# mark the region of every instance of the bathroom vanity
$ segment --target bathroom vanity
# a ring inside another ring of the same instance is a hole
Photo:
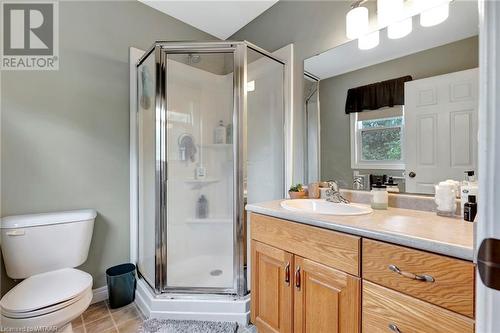
[[[473,263],[473,224],[457,219],[438,217],[434,213],[395,208],[366,215],[354,216],[340,216],[299,213],[288,211],[280,206],[280,200],[260,204],[248,205],[251,243],[251,288],[252,296],[251,319],[261,332],[329,333],[338,332],[350,333],[361,332],[373,333],[380,332],[438,332],[443,333],[474,332],[474,301],[475,267]]]

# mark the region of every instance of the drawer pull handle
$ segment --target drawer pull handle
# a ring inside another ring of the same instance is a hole
[[[298,266],[295,272],[295,285],[297,289],[300,289],[301,285],[301,277],[300,270],[301,270],[300,266]]]
[[[290,263],[288,262],[285,268],[285,282],[289,287],[290,283]]]
[[[397,326],[397,325],[391,323],[391,324],[388,325],[388,327],[392,332],[397,333],[401,333],[401,332]]]
[[[408,272],[401,271],[396,265],[392,264],[388,266],[389,270],[390,270],[398,274],[408,278],[410,279],[427,282],[434,282],[435,280],[432,276],[428,275],[423,275],[415,274]]]

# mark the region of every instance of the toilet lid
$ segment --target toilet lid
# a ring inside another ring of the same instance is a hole
[[[13,314],[29,313],[61,303],[71,303],[70,300],[81,297],[87,289],[91,288],[92,284],[92,277],[87,273],[76,269],[68,268],[58,270],[39,274],[30,277],[24,280],[12,289],[0,300],[1,311]]]

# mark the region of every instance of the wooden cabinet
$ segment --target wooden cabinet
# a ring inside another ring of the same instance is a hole
[[[252,265],[251,269],[252,279],[251,316],[260,333],[358,333],[360,329],[361,287],[359,275],[361,238],[328,230],[303,225],[266,216],[251,214],[251,249]]]
[[[474,321],[466,317],[403,294],[369,282],[363,281],[363,299],[362,326],[363,332],[372,333],[386,333],[390,332],[413,333],[474,333]]]
[[[354,333],[359,331],[360,285],[360,279],[345,273],[304,258],[295,256],[294,260],[295,266],[294,283],[295,287],[294,298],[294,333]]]
[[[469,262],[439,255],[372,240],[363,239],[363,248],[362,261],[363,279],[365,279],[456,312],[474,318],[474,265]]]
[[[252,321],[257,327],[260,333],[354,333],[359,332],[360,294],[360,279],[343,272],[287,252],[252,239],[252,290],[251,309]]]
[[[287,221],[272,217],[255,214],[251,214],[251,235],[252,239],[271,245],[289,252],[315,261],[348,273],[359,277],[361,237],[359,237],[324,229]]]
[[[414,333],[472,333],[474,329],[474,267],[472,263],[435,254],[337,232],[257,214],[251,214],[251,255],[252,261],[251,316],[260,333],[366,333],[388,332]]]
[[[268,245],[252,240],[251,246],[252,266],[252,282],[251,315],[252,321],[258,328],[260,333],[292,333],[292,309],[293,291],[291,275],[291,271],[293,268],[293,255],[284,251]]]

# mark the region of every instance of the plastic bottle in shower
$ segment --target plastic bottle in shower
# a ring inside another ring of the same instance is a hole
[[[221,121],[220,119],[219,124],[215,129],[214,136],[214,143],[217,144],[225,144],[226,142],[226,128],[222,120]]]
[[[200,195],[196,205],[196,218],[200,219],[204,219],[208,217],[208,202],[205,196],[204,195]]]

